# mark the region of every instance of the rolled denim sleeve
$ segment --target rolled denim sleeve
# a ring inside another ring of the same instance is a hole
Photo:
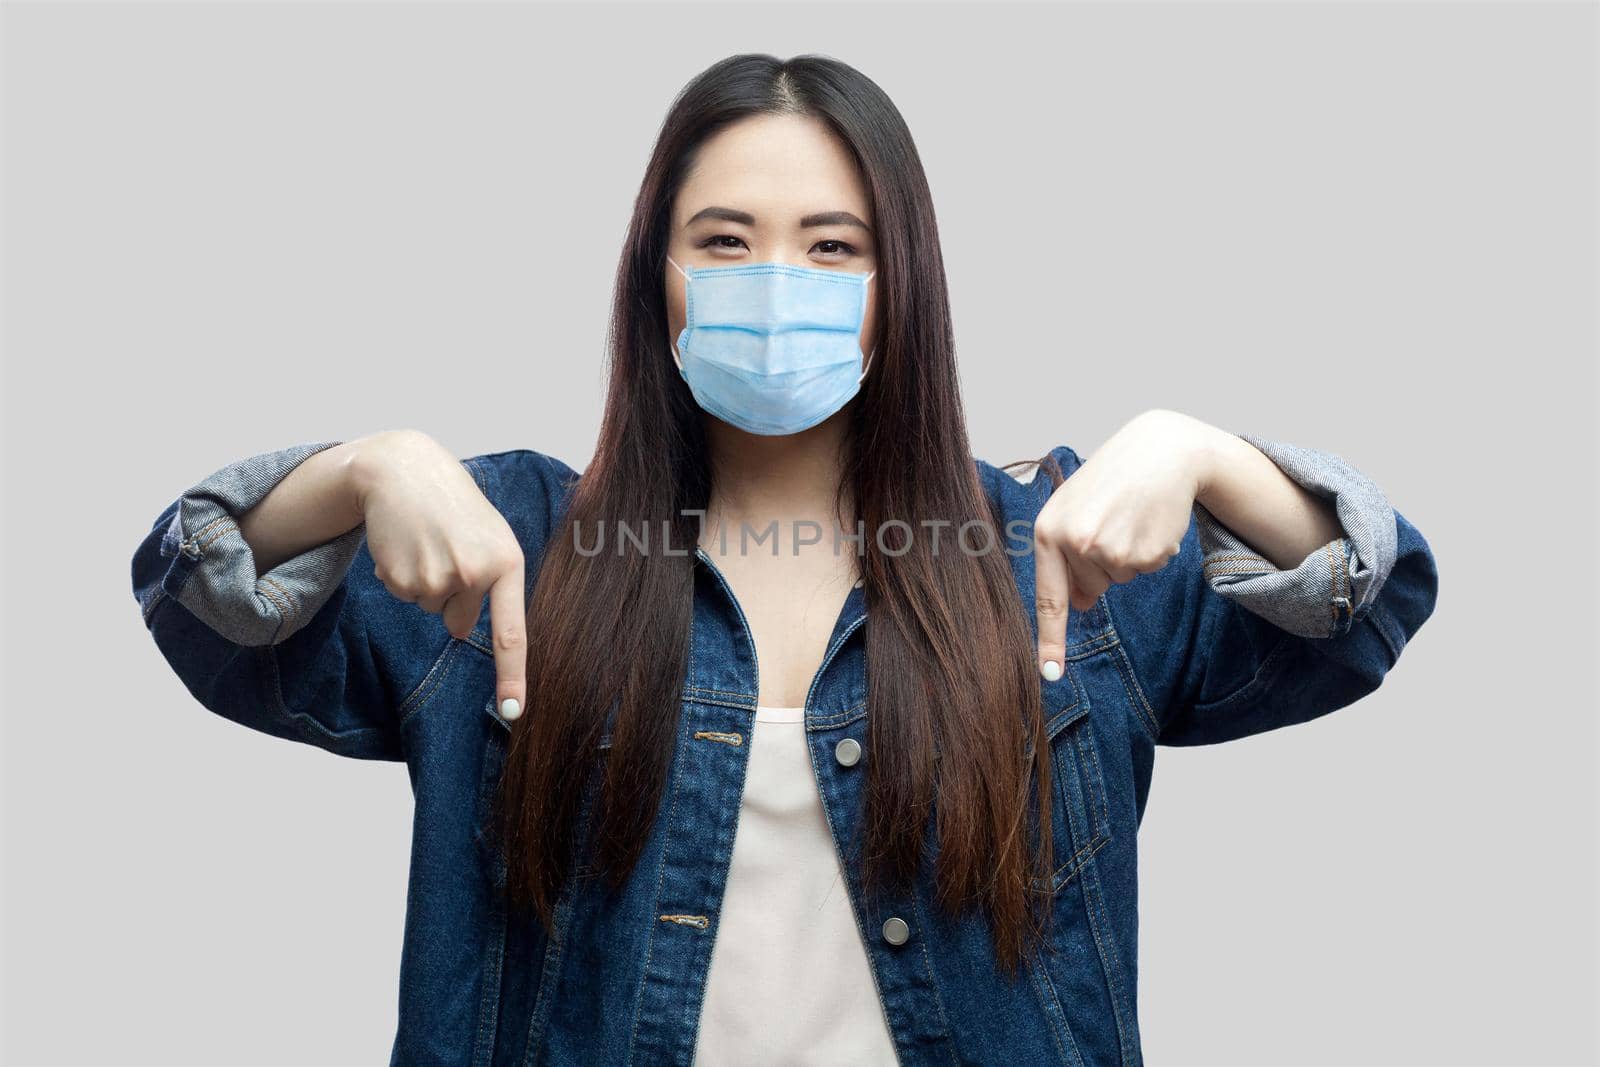
[[[304,460],[341,442],[306,443],[249,457],[222,467],[185,491],[177,501],[160,541],[160,556],[172,560],[154,596],[169,595],[218,634],[239,645],[255,647],[280,644],[309,622],[336,591],[360,548],[365,534],[364,524],[288,559],[259,576],[252,550],[240,532],[237,521]],[[147,617],[155,604],[145,604]]]
[[[204,708],[251,729],[353,758],[402,761],[415,754],[406,741],[406,726],[438,690],[440,663],[464,642],[488,654],[488,605],[481,606],[474,635],[459,640],[446,628],[441,616],[393,595],[379,578],[363,524],[257,575],[254,556],[238,530],[237,519],[307,458],[340,442],[301,444],[243,459],[215,471],[166,505],[145,530],[131,560],[132,590],[152,639],[183,685]],[[523,449],[470,457],[460,461],[481,493],[509,522],[524,550],[527,598],[555,509],[564,502],[577,475],[549,456]]]
[[[296,445],[229,463],[184,491],[157,515],[136,547],[131,563],[132,589],[152,639],[179,679],[201,705],[225,718],[261,732],[355,758],[397,761],[405,758],[400,725],[423,676],[452,638],[437,618],[391,596],[376,576],[362,525],[287,560],[258,577],[253,553],[238,529],[237,519],[302,462],[338,441]],[[481,487],[483,478],[475,463],[466,461]]]
[[[1298,485],[1333,504],[1343,534],[1314,550],[1292,569],[1281,569],[1253,549],[1198,502],[1193,505],[1205,579],[1216,592],[1290,633],[1305,637],[1332,637],[1347,633],[1371,609],[1396,562],[1398,541],[1395,513],[1384,493],[1374,482],[1336,454],[1240,432],[1237,436],[1261,451]]]
[[[1333,454],[1240,434],[1276,463],[1293,481],[1334,504],[1341,535],[1315,550],[1292,569],[1280,570],[1197,505],[1177,553],[1164,567],[1111,587],[1103,594],[1127,660],[1128,684],[1156,743],[1176,746],[1220,743],[1308,721],[1350,705],[1376,690],[1436,607],[1439,570],[1427,539],[1369,480]]]

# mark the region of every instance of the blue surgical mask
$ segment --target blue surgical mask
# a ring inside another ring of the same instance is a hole
[[[685,268],[666,257],[686,277],[686,324],[674,344],[674,358],[697,403],[712,415],[753,434],[788,435],[813,427],[841,409],[857,392],[872,358],[862,365],[860,334],[868,304],[868,284],[876,271],[864,275],[769,262],[713,268]]]

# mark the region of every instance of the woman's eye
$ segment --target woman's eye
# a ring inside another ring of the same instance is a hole
[[[830,239],[816,242],[812,250],[824,256],[854,255],[859,252],[854,246],[841,240]],[[709,237],[700,244],[701,248],[732,250],[749,249],[741,237],[730,234],[720,234]]]

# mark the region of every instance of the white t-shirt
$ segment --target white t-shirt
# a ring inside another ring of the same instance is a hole
[[[898,1061],[844,884],[842,869],[824,814],[807,748],[803,708],[759,707],[755,714],[743,794],[719,925],[714,940],[694,1059],[696,1067],[755,1064],[788,1065],[895,1065]]]

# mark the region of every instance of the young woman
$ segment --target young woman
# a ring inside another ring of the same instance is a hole
[[[1135,843],[1157,744],[1209,744],[1312,719],[1373,692],[1434,606],[1437,578],[1430,547],[1369,479],[1331,453],[1222,430],[1169,409],[1138,413],[1086,459],[1062,444],[1037,461],[998,468],[969,454],[934,210],[912,137],[885,93],[856,70],[827,58],[737,55],[704,71],[674,100],[643,179],[617,278],[605,422],[584,474],[527,448],[459,459],[417,430],[292,447],[233,463],[193,486],[161,514],[133,558],[133,585],[156,645],[203,706],[246,726],[357,758],[406,761],[417,797],[395,1063],[1138,1063]]]

